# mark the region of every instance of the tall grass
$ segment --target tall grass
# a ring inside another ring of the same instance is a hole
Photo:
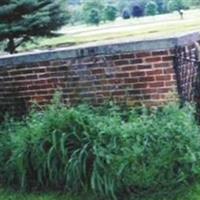
[[[98,198],[107,199],[124,199],[130,196],[135,197],[146,194],[159,193],[164,194],[167,192],[177,191],[181,186],[187,186],[199,179],[200,169],[200,141],[199,128],[194,119],[192,107],[188,106],[181,109],[176,105],[170,105],[166,106],[161,110],[150,111],[144,108],[139,112],[135,110],[131,110],[124,112],[115,106],[96,108],[86,105],[82,105],[75,107],[66,107],[60,102],[57,96],[51,104],[43,111],[32,111],[23,121],[10,121],[2,125],[0,133],[0,178],[2,183],[24,191],[53,189],[70,191],[77,194],[87,190],[93,191]]]

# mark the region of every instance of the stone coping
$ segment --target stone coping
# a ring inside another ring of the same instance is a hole
[[[192,44],[196,41],[200,41],[200,32],[192,32],[188,33],[172,36],[163,38],[151,39],[139,40],[137,41],[133,38],[117,40],[114,40],[103,42],[90,43],[82,45],[78,45],[71,47],[59,48],[51,50],[43,50],[35,52],[19,53],[19,54],[0,56],[0,67],[6,66],[7,67],[11,67],[16,65],[32,63],[48,61],[55,60],[60,60],[74,58],[79,58],[89,56],[106,55],[123,54],[121,53],[136,52],[148,51],[165,50],[172,49],[177,46],[183,46]]]

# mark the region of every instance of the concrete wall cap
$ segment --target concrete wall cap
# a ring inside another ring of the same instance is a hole
[[[17,65],[41,62],[55,60],[61,60],[74,58],[78,58],[90,56],[107,55],[112,55],[133,52],[143,52],[172,49],[177,46],[183,46],[192,44],[195,42],[200,40],[200,32],[190,32],[188,33],[180,34],[168,37],[162,37],[154,39],[135,40],[132,38],[126,38],[118,40],[112,40],[101,42],[97,42],[80,45],[69,47],[53,49],[54,50],[43,50],[35,52],[20,53],[12,55],[5,55],[0,57],[0,67],[11,67]]]

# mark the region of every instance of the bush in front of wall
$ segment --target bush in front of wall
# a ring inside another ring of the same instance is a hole
[[[60,102],[57,96],[51,105],[41,112],[33,111],[27,116],[25,120],[20,122],[12,121],[2,125],[0,133],[0,146],[1,150],[0,155],[0,177],[2,184],[20,188],[25,191],[33,189],[54,189],[70,191],[79,194],[87,188],[97,195],[98,199],[125,199],[129,196],[147,195],[155,193],[165,194],[167,192],[172,193],[172,189],[177,191],[180,186],[192,184],[199,178],[200,172],[200,143],[199,128],[194,119],[193,114],[193,109],[189,106],[182,108],[176,105],[169,105],[159,110],[136,109],[124,111],[115,105],[104,107],[94,108],[87,105],[82,105],[75,107],[66,107]]]

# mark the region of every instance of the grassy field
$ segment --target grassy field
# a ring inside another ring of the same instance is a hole
[[[118,19],[114,22],[103,23],[98,26],[89,26],[85,25],[73,26],[67,26],[62,28],[59,32],[61,35],[57,37],[51,38],[40,39],[36,40],[36,44],[27,43],[21,50],[34,49],[42,49],[58,47],[69,46],[80,44],[93,42],[106,41],[116,39],[131,38],[137,40],[143,40],[151,38],[157,38],[169,36],[173,36],[175,34],[190,32],[195,31],[200,31],[200,12],[199,8],[194,10],[189,10],[184,12],[184,19],[181,20],[178,12],[150,17],[145,17],[136,19],[132,19],[126,20]]]

